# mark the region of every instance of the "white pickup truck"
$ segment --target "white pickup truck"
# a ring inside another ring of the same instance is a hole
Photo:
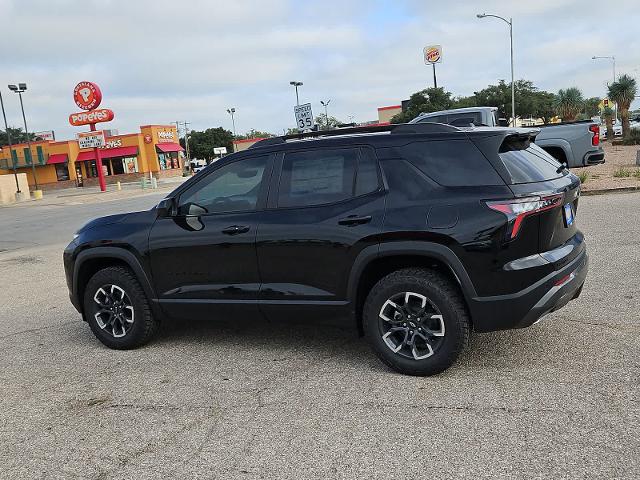
[[[591,120],[541,125],[535,125],[541,131],[535,138],[535,143],[569,167],[581,167],[604,163],[604,152],[600,144],[599,126]],[[460,127],[477,126],[506,126],[505,119],[498,119],[498,109],[494,107],[472,107],[421,114],[409,123],[418,123],[429,122],[449,124]]]

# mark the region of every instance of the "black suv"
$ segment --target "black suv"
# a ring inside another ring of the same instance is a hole
[[[307,320],[338,319],[359,328],[382,361],[403,374],[432,375],[452,365],[468,342],[470,330],[484,332],[529,326],[579,295],[588,272],[585,242],[575,223],[580,189],[579,179],[533,143],[537,130],[501,128],[464,128],[430,123],[336,130],[262,140],[249,149],[223,158],[184,183],[151,210],[99,218],[81,228],[63,254],[70,299],[101,342],[114,349],[137,348],[151,339],[161,318],[219,317],[239,320],[255,314],[267,319],[290,317]]]

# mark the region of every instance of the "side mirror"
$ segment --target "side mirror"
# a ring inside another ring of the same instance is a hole
[[[159,218],[169,217],[175,215],[175,200],[171,196],[160,201],[155,208],[156,208],[157,216]]]
[[[507,127],[509,124],[508,120],[505,118],[499,118],[498,121],[498,126],[505,127]]]

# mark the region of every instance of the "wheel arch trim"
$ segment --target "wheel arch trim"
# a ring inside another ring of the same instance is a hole
[[[368,247],[362,250],[355,260],[349,275],[347,291],[347,296],[351,304],[355,305],[358,288],[362,275],[368,265],[373,261],[380,258],[392,256],[415,255],[438,260],[448,267],[458,282],[464,296],[468,300],[477,296],[476,290],[463,264],[451,249],[441,244],[422,241],[397,241]]]
[[[83,300],[79,295],[79,274],[83,265],[89,260],[98,259],[116,259],[124,262],[133,272],[140,283],[151,304],[155,304],[152,300],[156,298],[154,290],[149,277],[136,256],[130,251],[124,248],[102,246],[104,247],[93,247],[79,253],[75,260],[73,272],[73,293],[76,297],[79,305],[83,308]]]

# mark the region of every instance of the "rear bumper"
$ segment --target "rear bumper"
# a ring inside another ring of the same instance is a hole
[[[489,297],[480,297],[474,298],[469,302],[474,330],[478,332],[484,332],[527,327],[535,323],[543,316],[562,307],[580,294],[588,272],[588,256],[585,248],[579,256],[561,269],[553,272],[529,287],[515,294]]]
[[[584,157],[583,162],[585,166],[605,163],[604,152],[601,148],[599,150],[587,152]]]

